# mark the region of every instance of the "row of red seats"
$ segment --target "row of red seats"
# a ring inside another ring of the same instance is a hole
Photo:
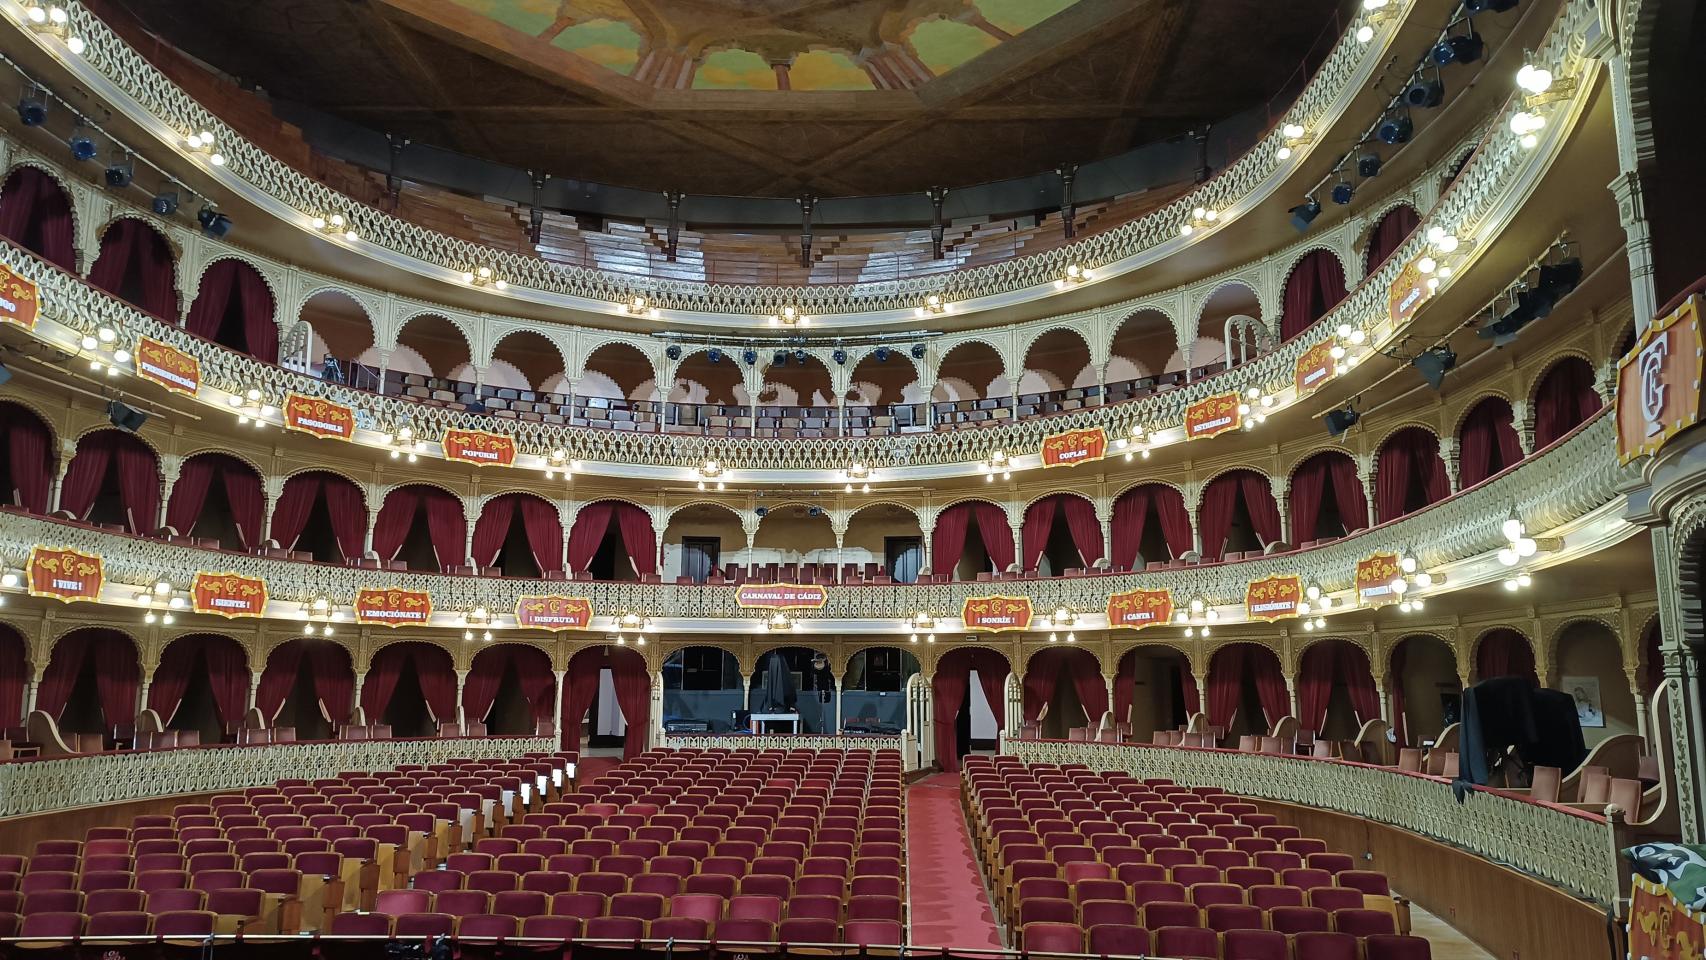
[[[1349,933],[1308,931],[1290,935],[1272,930],[1241,929],[1222,932],[1192,927],[1166,927],[1153,931],[1134,926],[1100,925],[1087,929],[1071,923],[1038,923],[1024,930],[1024,949],[1035,952],[1121,956],[1159,956],[1208,960],[1432,960],[1428,941],[1414,936],[1379,934],[1360,938]]]

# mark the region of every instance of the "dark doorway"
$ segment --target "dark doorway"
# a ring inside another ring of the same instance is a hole
[[[512,512],[511,521],[502,546],[494,564],[504,577],[538,578],[543,574],[535,557],[528,536],[523,511],[517,508]]]
[[[393,695],[384,710],[382,718],[368,718],[370,722],[378,722],[391,725],[392,736],[396,738],[433,736],[438,731],[421,689],[416,664],[411,660],[403,664]],[[451,718],[444,718],[448,723],[455,720]]]
[[[189,531],[181,531],[185,535],[196,538],[217,540],[221,548],[231,550],[242,550],[241,535],[231,509],[223,478],[218,478],[218,482],[210,483],[200,512]]]
[[[682,541],[681,575],[689,578],[694,584],[705,583],[718,566],[720,561],[720,537],[684,537]]]
[[[343,563],[345,559],[338,544],[325,496],[319,493],[315,498],[307,519],[295,545],[281,544],[292,551],[309,553],[316,562]]]
[[[908,584],[916,582],[923,563],[922,538],[913,536],[894,537],[885,537],[885,566],[894,582]]]

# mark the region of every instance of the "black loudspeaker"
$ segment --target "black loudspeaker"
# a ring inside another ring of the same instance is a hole
[[[149,419],[148,415],[119,401],[115,400],[108,404],[108,413],[110,422],[116,427],[127,432],[136,433]]]

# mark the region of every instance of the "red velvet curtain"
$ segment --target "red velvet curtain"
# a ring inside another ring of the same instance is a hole
[[[1087,723],[1096,724],[1109,709],[1107,689],[1094,657],[1086,652],[1070,646],[1052,646],[1035,655],[1027,667],[1023,680],[1023,706],[1026,722],[1035,722],[1041,714],[1044,706],[1053,701],[1061,673],[1069,675],[1081,705],[1088,716]],[[1071,725],[1078,725],[1078,718],[1072,718]]]
[[[33,676],[27,661],[27,645],[22,636],[10,627],[0,625],[0,726],[13,726],[24,720],[23,710],[26,685]]]
[[[1233,644],[1218,650],[1211,658],[1207,680],[1207,712],[1210,725],[1222,728],[1229,727],[1241,703],[1243,678],[1246,667],[1248,646],[1243,644]]]
[[[650,515],[646,510],[633,504],[617,501],[615,505],[615,518],[626,550],[637,574],[642,577],[655,574],[657,570],[657,543]]]
[[[1594,389],[1594,372],[1587,362],[1578,358],[1569,358],[1555,365],[1543,378],[1535,398],[1535,416],[1534,439],[1536,449],[1544,449],[1584,422],[1601,407],[1601,399]]]
[[[1104,555],[1101,523],[1096,516],[1094,504],[1084,498],[1068,495],[1063,502],[1063,510],[1070,534],[1085,569],[1093,567]]]
[[[1063,499],[1071,495],[1055,494],[1044,498],[1032,504],[1027,510],[1022,524],[1021,535],[1023,552],[1022,569],[1028,571],[1037,570],[1051,533],[1057,512]]]
[[[1335,648],[1338,675],[1345,684],[1350,701],[1359,723],[1365,723],[1380,716],[1379,693],[1374,681],[1366,654],[1354,644],[1340,641]]]
[[[1400,747],[1409,746],[1405,713],[1406,709],[1406,701],[1404,684],[1407,661],[1408,643],[1402,640],[1392,653],[1390,660],[1390,675],[1387,687],[1389,696],[1393,730],[1396,744]]]
[[[262,481],[259,475],[245,464],[233,458],[233,462],[226,465],[222,473],[225,494],[234,520],[238,528],[239,542],[243,549],[251,550],[259,546],[262,538],[265,499]]]
[[[457,680],[450,654],[441,648],[430,644],[411,644],[410,658],[413,663],[423,697],[435,720],[443,722],[454,722],[457,717],[456,690]],[[369,717],[370,722],[378,722],[377,717]]]
[[[471,562],[480,567],[492,567],[500,553],[512,523],[517,499],[524,495],[518,494],[507,494],[488,500],[475,524],[472,542]]]
[[[651,694],[651,681],[642,656],[631,651],[619,650],[612,656],[610,663],[616,700],[626,723],[624,759],[632,759],[644,753],[649,737]]]
[[[280,495],[273,506],[270,535],[285,550],[293,549],[303,529],[324,484],[324,474],[310,471],[290,476],[284,483]]]
[[[1193,533],[1190,514],[1184,503],[1182,494],[1175,488],[1165,484],[1154,484],[1152,488],[1151,499],[1165,541],[1173,560],[1194,549]]]
[[[467,564],[466,550],[468,533],[461,499],[435,487],[428,487],[422,493],[429,533],[441,570]]]
[[[1538,685],[1538,681],[1532,647],[1522,635],[1508,628],[1499,628],[1487,634],[1481,641],[1476,654],[1477,681],[1507,676],[1526,676]]]
[[[1136,652],[1128,652],[1119,660],[1114,686],[1113,708],[1115,723],[1129,723],[1131,708],[1135,699],[1136,673]]]
[[[585,505],[581,508],[570,530],[567,549],[569,570],[575,572],[586,570],[607,533],[616,502],[605,500]]]
[[[508,667],[512,661],[511,652],[513,645],[507,643],[485,648],[475,656],[463,687],[462,702],[464,714],[469,723],[483,722],[495,702],[496,694]]]
[[[185,325],[192,334],[218,342],[268,363],[277,363],[278,333],[274,317],[274,302],[271,292],[257,271],[247,263],[227,257],[216,262],[204,273],[197,296],[189,311]],[[242,342],[227,342],[219,339],[233,309],[237,310]]]
[[[1203,492],[1199,515],[1199,522],[1202,540],[1202,555],[1205,560],[1217,560],[1223,555],[1227,538],[1234,515],[1239,482],[1235,473],[1222,475],[1209,483]]]
[[[1419,225],[1419,216],[1413,208],[1403,205],[1392,209],[1378,222],[1371,234],[1365,258],[1365,274],[1371,274],[1387,260]]]
[[[578,749],[581,726],[597,692],[601,672],[606,663],[604,653],[610,651],[609,646],[582,650],[571,658],[565,678],[565,688],[559,726],[562,748],[567,749]]]
[[[1137,564],[1140,548],[1150,506],[1152,485],[1140,485],[1121,495],[1114,503],[1111,527],[1111,566],[1118,570],[1130,570]],[[1161,558],[1143,558],[1147,561]]]
[[[1459,466],[1461,488],[1467,488],[1524,459],[1520,439],[1513,424],[1514,415],[1508,402],[1498,397],[1488,397],[1477,404],[1465,419],[1459,435]],[[1495,450],[1499,453],[1498,464],[1495,469],[1493,455]]]
[[[1292,478],[1289,496],[1292,538],[1300,543],[1316,539],[1320,511],[1330,482],[1336,508],[1347,533],[1367,527],[1367,506],[1361,483],[1356,474],[1356,466],[1349,456],[1333,452],[1326,452],[1313,456],[1298,468]]]
[[[1265,647],[1255,646],[1248,656],[1247,663],[1255,683],[1259,699],[1269,727],[1291,712],[1290,697],[1286,687],[1279,661],[1276,655]]]
[[[1428,504],[1439,502],[1450,495],[1450,486],[1443,459],[1438,454],[1438,438],[1422,428],[1412,427],[1398,431],[1386,440],[1377,459],[1375,479],[1376,509],[1379,522],[1386,522],[1405,515],[1410,488],[1419,471]]]
[[[1190,671],[1186,662],[1181,657],[1175,668],[1180,672],[1182,693],[1185,711],[1188,717],[1197,713],[1201,712],[1201,698],[1195,677]]]
[[[999,507],[991,503],[977,501],[975,514],[980,535],[995,572],[1005,572],[1016,563],[1016,551],[1011,529],[1007,521],[1006,513]]]
[[[1332,459],[1328,464],[1337,507],[1347,533],[1368,527],[1368,505],[1362,481],[1358,476],[1356,464],[1348,455]]]
[[[239,304],[242,311],[244,336],[249,354],[266,363],[276,363],[278,359],[278,327],[274,317],[275,306],[272,293],[258,273],[250,269],[239,274],[237,283]]]
[[[1255,532],[1264,546],[1278,541],[1282,538],[1283,530],[1277,504],[1272,492],[1272,485],[1267,477],[1248,471],[1239,471],[1240,488],[1245,500],[1245,506]]]
[[[171,251],[165,240],[148,223],[126,216],[114,222],[102,237],[100,252],[89,275],[90,283],[119,297],[133,277],[140,291],[132,305],[169,322],[176,322],[177,306]]]
[[[932,686],[935,748],[936,759],[945,772],[954,772],[961,768],[957,748],[957,718],[969,695],[970,651],[955,650],[948,653],[939,661],[931,682]],[[1026,708],[1027,720],[1031,711]]]
[[[968,501],[950,506],[938,515],[932,534],[932,573],[952,579],[964,551],[965,540],[975,504]]]
[[[374,550],[382,560],[390,561],[395,559],[402,546],[417,515],[422,491],[427,488],[416,486],[405,486],[390,491],[385,498],[374,522],[372,542]]]
[[[149,690],[148,705],[168,725],[179,706],[198,665],[206,669],[221,724],[228,727],[240,722],[246,705],[249,677],[245,655],[241,647],[229,638],[217,635],[196,634],[177,638],[166,648],[156,669]]]
[[[993,651],[973,648],[971,652],[970,670],[977,672],[980,687],[990,708],[998,730],[1005,726],[1005,685],[1009,670],[1006,659]]]
[[[223,455],[205,454],[188,458],[181,463],[179,475],[173,486],[166,510],[166,525],[174,529],[179,535],[188,536],[202,511],[211,482],[220,465],[215,460]]]
[[[411,658],[411,651],[407,649],[416,645],[410,642],[401,642],[388,645],[374,654],[363,679],[360,702],[368,724],[380,723],[385,711],[394,695],[404,666]]]
[[[333,724],[346,723],[354,711],[354,678],[353,665],[348,651],[332,641],[312,641],[306,650],[317,696]]]
[[[66,635],[55,644],[37,693],[37,708],[56,718],[62,713],[89,659],[93,657],[98,696],[103,714],[103,727],[127,726],[134,721],[140,678],[140,668],[136,648],[130,639],[117,631],[101,628],[83,628]]]
[[[1287,282],[1284,292],[1280,327],[1282,340],[1290,340],[1301,333],[1345,298],[1347,291],[1344,270],[1336,255],[1324,249],[1317,249],[1304,256],[1295,266]]]
[[[19,166],[0,188],[0,235],[65,270],[76,271],[76,261],[73,241],[74,225],[69,199],[53,178],[40,169],[32,166]]]
[[[1304,652],[1297,680],[1298,720],[1302,729],[1317,733],[1321,731],[1325,723],[1334,682],[1337,660],[1334,640],[1317,642]]]
[[[190,535],[205,504],[206,496],[215,475],[220,478],[239,536],[240,545],[247,550],[259,545],[264,502],[261,478],[247,464],[228,455],[204,452],[183,461],[167,507],[166,524],[185,536]]]
[[[129,516],[127,527],[133,533],[153,532],[157,524],[161,480],[155,455],[152,449],[134,436],[115,429],[98,431],[82,437],[69,467],[61,489],[61,507],[80,518],[86,517],[95,504],[111,464],[116,460],[120,496]]]
[[[360,558],[363,554],[363,548],[367,519],[367,509],[363,493],[355,483],[337,474],[325,474],[322,487],[333,532],[340,551],[346,560]]]
[[[43,514],[48,512],[54,468],[54,460],[51,449],[51,433],[45,423],[26,407],[12,403],[0,403],[0,431],[5,432],[7,465],[13,490],[5,491],[8,500],[34,513]]]
[[[266,723],[270,726],[281,709],[296,681],[308,641],[301,639],[293,639],[273,649],[267,659],[262,671],[256,695],[256,706]]]
[[[1046,650],[1031,658],[1021,678],[1021,700],[1023,721],[1033,723],[1039,719],[1045,706],[1052,700],[1058,681],[1060,666],[1057,656],[1051,655],[1055,652]]]
[[[541,573],[563,570],[564,540],[560,516],[553,505],[536,497],[517,495],[530,549]]]
[[[201,278],[196,295],[189,308],[184,325],[189,332],[206,340],[215,341],[224,323],[238,271],[246,265],[228,258],[218,261],[206,269]]]
[[[423,506],[428,531],[440,570],[465,564],[466,529],[461,501],[440,488],[423,485],[411,485],[395,489],[388,494],[375,520],[373,538],[373,549],[384,561],[395,559]]]

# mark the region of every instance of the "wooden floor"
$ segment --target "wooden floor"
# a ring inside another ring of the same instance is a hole
[[[1492,960],[1492,955],[1474,943],[1443,921],[1412,903],[1411,908],[1412,933],[1430,941],[1432,960]]]

